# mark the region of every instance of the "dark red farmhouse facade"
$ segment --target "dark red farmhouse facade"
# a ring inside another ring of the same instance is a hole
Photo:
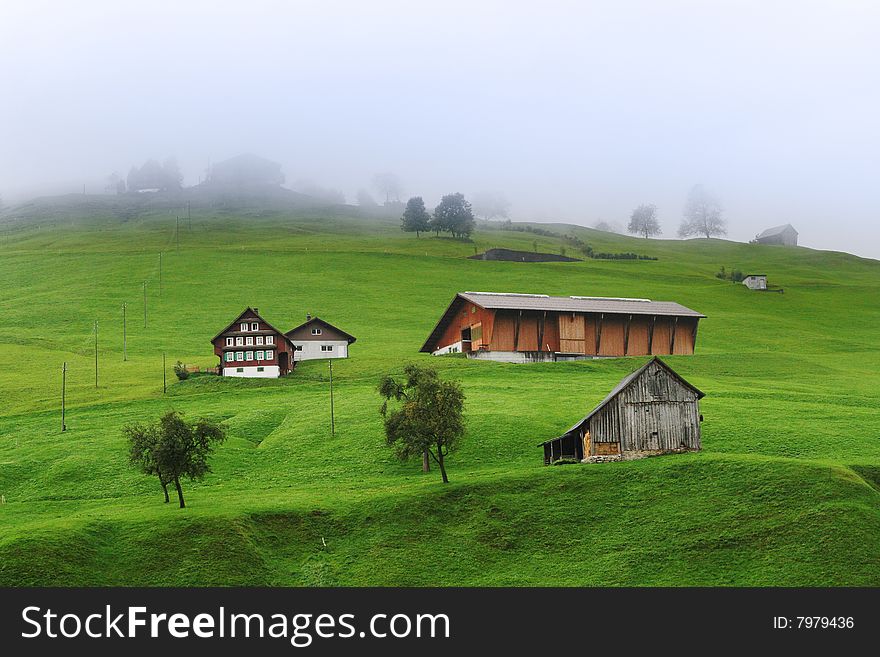
[[[455,296],[420,350],[435,355],[462,352],[469,357],[514,362],[648,355],[693,354],[696,342],[698,321],[706,316],[674,302],[644,299],[576,296],[560,297],[536,294],[481,292],[461,292]]]
[[[259,315],[257,309],[249,307],[212,339],[215,354],[220,358],[219,372],[225,376],[273,378],[286,374],[294,368],[293,345],[287,337]]]

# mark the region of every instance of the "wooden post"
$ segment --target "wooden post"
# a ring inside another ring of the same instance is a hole
[[[66,425],[65,421],[66,411],[66,380],[67,364],[65,360],[62,369],[62,389],[61,412],[61,418],[62,432],[66,432]]]
[[[167,394],[167,389],[166,366],[166,355],[164,351],[162,355],[163,371],[163,394]]]
[[[98,388],[98,322],[99,321],[95,320],[94,325],[94,340],[95,362],[95,387]]]
[[[143,324],[145,330],[147,327],[147,285],[146,281],[143,281],[143,317],[144,321]]]
[[[328,359],[329,371],[330,399],[331,421],[331,435],[335,436],[335,428],[334,405],[333,385],[332,372],[332,359]]]
[[[599,317],[597,321],[596,340],[596,353],[598,356],[600,352],[601,340],[601,336],[602,326],[604,318],[604,313],[600,313]]]
[[[159,255],[159,295],[161,298],[162,294],[162,252],[160,252]]]
[[[624,356],[628,355],[628,342],[629,336],[630,326],[632,315],[628,315],[625,325],[624,346]]]
[[[180,246],[179,231],[179,224],[180,218],[178,217],[180,216],[176,217],[176,247],[178,251]]]
[[[652,315],[649,326],[648,343],[648,354],[652,354],[653,346],[653,336],[656,317]]]
[[[670,342],[669,351],[670,355],[674,354],[675,336],[677,328],[678,321],[678,317],[676,316],[673,323]]]
[[[123,302],[122,308],[123,320],[123,358],[124,362],[127,361],[127,341],[126,318],[126,302]]]

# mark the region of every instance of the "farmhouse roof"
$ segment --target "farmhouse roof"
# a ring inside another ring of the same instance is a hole
[[[797,232],[791,224],[786,224],[778,226],[772,228],[768,228],[758,235],[756,239],[758,239],[775,236],[780,234],[784,232],[785,230],[790,228],[792,230],[797,234]]]
[[[305,322],[291,329],[284,334],[288,337],[291,336],[294,332],[311,324],[318,323],[328,328],[336,331],[344,336],[350,344],[356,341],[355,337],[324,320],[316,316],[309,319]]]
[[[290,342],[286,335],[273,326],[260,315],[257,310],[251,307],[247,307],[243,312],[238,315],[236,319],[229,323],[227,326],[211,339],[212,342],[227,332],[245,316],[250,313],[254,315],[259,320],[268,326],[272,330],[282,335],[284,339]]]
[[[651,364],[655,362],[681,383],[688,388],[697,394],[698,399],[704,398],[705,394],[682,377],[663,361],[659,357],[655,357],[636,370],[624,377],[608,394],[604,399],[585,416],[576,423],[562,435],[566,435],[576,430],[614,399],[620,393],[630,384],[642,374]],[[558,436],[538,444],[542,445],[556,440],[561,436]]]

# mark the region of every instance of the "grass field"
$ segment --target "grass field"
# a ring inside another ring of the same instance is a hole
[[[314,210],[197,212],[176,241],[174,213],[162,209],[122,220],[108,212],[58,212],[28,223],[0,222],[0,356],[0,585],[880,585],[880,262],[838,253],[749,245],[717,240],[668,241],[639,239],[565,227],[602,251],[637,251],[659,260],[535,264],[473,261],[465,257],[490,246],[559,252],[559,240],[508,231],[478,231],[474,244],[402,233],[394,221]],[[465,290],[646,297],[676,301],[704,313],[695,355],[667,360],[704,392],[703,452],[615,464],[544,467],[537,443],[568,428],[644,357],[521,366],[418,354],[418,349],[455,292]],[[253,381],[197,376],[178,383],[170,372],[174,361],[214,366],[210,339],[249,304],[284,331],[316,313],[358,337],[348,360],[334,363],[337,433],[331,437],[326,362],[304,363],[285,380]],[[437,471],[422,475],[419,463],[397,463],[384,446],[376,383],[385,372],[399,372],[406,362],[430,363],[461,382],[467,396],[468,435],[449,462],[450,485],[441,485]],[[169,408],[222,420],[230,432],[203,484],[184,483],[189,508],[164,505],[158,483],[130,469],[120,428],[131,421],[153,419]],[[756,293],[713,277],[721,266],[765,273],[786,293]],[[61,362],[69,362],[67,433],[60,432]],[[99,321],[99,386],[94,385],[93,321]],[[122,302],[127,303],[128,361],[122,355]],[[167,352],[169,390],[162,392],[162,353]],[[143,327],[142,282],[147,281],[147,329]],[[161,297],[158,262],[163,251]]]

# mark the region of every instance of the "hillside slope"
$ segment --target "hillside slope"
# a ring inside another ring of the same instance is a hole
[[[566,264],[472,261],[466,257],[493,247],[560,252],[560,239],[524,232],[482,230],[471,243],[401,233],[396,221],[329,209],[270,207],[239,209],[198,207],[177,235],[174,208],[143,208],[125,217],[73,208],[0,226],[0,302],[7,329],[0,336],[0,495],[0,584],[576,585],[880,585],[880,384],[880,307],[880,262],[836,253],[741,244],[717,240],[668,241],[636,239],[564,225],[549,229],[578,235],[598,251],[643,253],[657,261],[591,260]],[[465,290],[646,297],[679,302],[704,313],[695,356],[669,358],[675,368],[704,391],[704,452],[607,465],[543,467],[536,443],[565,429],[644,358],[514,366],[416,353],[454,292]],[[162,391],[162,352],[172,362],[214,365],[209,339],[247,305],[257,306],[269,322],[287,328],[316,313],[357,336],[350,360],[334,363],[337,433],[330,436],[326,363],[305,363],[283,381],[235,381],[196,376]],[[384,447],[375,386],[382,373],[399,371],[406,362],[431,363],[462,383],[467,395],[468,434],[452,460],[448,487],[413,464],[396,463]],[[204,483],[187,485],[189,509],[163,505],[155,482],[128,469],[121,426],[155,417],[168,408],[224,420],[230,433]],[[785,294],[756,293],[713,277],[720,266],[766,272]],[[59,391],[61,362],[68,361],[68,432],[60,433]],[[93,321],[99,324],[99,386],[94,385]],[[127,303],[127,362],[122,359],[122,303]],[[147,289],[147,327],[143,319],[143,284]]]

